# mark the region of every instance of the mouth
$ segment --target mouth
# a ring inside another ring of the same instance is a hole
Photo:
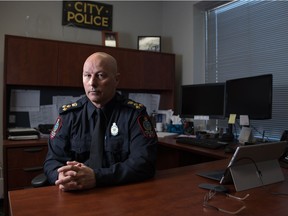
[[[102,92],[98,90],[91,90],[87,93],[92,94],[93,94],[96,95],[94,94],[98,95]]]

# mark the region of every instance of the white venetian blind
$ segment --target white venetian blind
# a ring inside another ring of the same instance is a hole
[[[253,135],[260,135],[265,130],[267,136],[271,138],[279,139],[283,131],[288,129],[288,1],[236,1],[208,11],[206,13],[206,82],[222,82],[230,79],[273,73],[273,106],[272,119],[268,120],[255,120],[250,122],[254,128]]]

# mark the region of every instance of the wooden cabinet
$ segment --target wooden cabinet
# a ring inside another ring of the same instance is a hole
[[[59,50],[58,73],[59,73],[58,84],[59,86],[74,87],[81,87],[83,86],[82,81],[82,77],[83,65],[85,61],[88,56],[95,52],[95,47],[90,45],[81,44],[69,43],[59,43]]]
[[[31,187],[31,181],[34,177],[43,172],[43,163],[47,153],[47,139],[41,139],[39,140],[13,141],[8,140],[4,140],[3,145],[3,159],[4,189],[4,193],[5,211],[7,214],[8,206],[8,191],[13,190],[26,188]]]
[[[54,41],[31,39],[23,37],[11,36],[7,37],[6,35],[5,40],[5,74],[6,84],[19,85],[30,85],[37,86],[41,85],[48,86],[55,86],[57,83],[57,62],[58,44]]]
[[[5,83],[9,85],[56,86],[67,87],[82,87],[82,74],[83,64],[87,57],[95,52],[105,52],[110,54],[115,57],[118,63],[118,70],[121,75],[120,77],[119,90],[163,90],[171,92],[171,97],[174,101],[175,59],[175,54],[160,53],[121,48],[108,47],[96,45],[57,41],[16,36],[6,35],[5,40]]]
[[[77,87],[82,87],[82,70],[84,62],[88,56],[95,52],[105,52],[112,55],[117,60],[118,66],[118,71],[120,74],[120,82],[118,88],[126,90],[170,90],[174,89],[175,62],[173,54],[162,54],[144,51],[140,51],[121,48],[115,48],[83,44],[63,42],[64,43],[59,44],[59,58],[58,62],[59,80],[58,84],[61,86]]]

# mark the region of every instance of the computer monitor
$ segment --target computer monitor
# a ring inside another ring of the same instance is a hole
[[[180,116],[183,118],[192,118],[195,116],[208,116],[212,119],[219,119],[225,117],[225,83],[207,83],[205,84],[183,85],[181,87],[181,105]]]
[[[229,117],[230,114],[236,114],[238,118],[240,115],[248,115],[250,119],[254,120],[271,119],[272,117],[272,74],[266,74],[257,76],[241,78],[229,80],[226,81],[226,117]]]

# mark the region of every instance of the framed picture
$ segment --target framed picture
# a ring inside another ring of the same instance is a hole
[[[161,52],[161,37],[159,36],[138,36],[138,50],[144,50],[157,52]]]
[[[117,32],[103,31],[102,32],[102,45],[110,47],[118,47],[118,34]]]

